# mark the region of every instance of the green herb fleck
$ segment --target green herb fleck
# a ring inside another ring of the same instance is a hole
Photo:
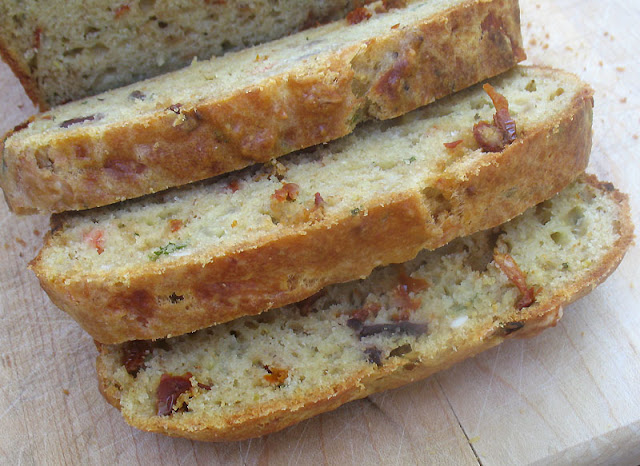
[[[452,308],[452,312],[458,313],[466,310],[467,308],[468,307],[463,304],[454,304]]]
[[[513,187],[509,189],[503,192],[502,191],[502,196],[506,198],[509,198],[513,196],[518,190],[518,188],[517,187]]]
[[[531,80],[525,87],[525,90],[529,92],[534,92],[538,89],[537,88],[535,80]]]
[[[364,110],[359,108],[354,113],[351,118],[349,123],[351,127],[355,127],[358,123],[362,121],[365,117]]]
[[[410,164],[416,161],[416,157],[414,156],[410,157],[410,158],[405,160],[405,163]]]
[[[178,250],[185,248],[187,244],[181,244],[181,245],[173,243],[174,242],[169,242],[165,247],[161,247],[154,251],[149,256],[149,260],[156,261],[162,255],[168,255],[173,253]]]
[[[352,216],[355,216],[362,212],[365,209],[361,206],[359,207],[357,207],[351,210],[350,212]]]
[[[568,270],[569,268],[569,264],[565,262],[563,263],[562,264],[562,270]]]

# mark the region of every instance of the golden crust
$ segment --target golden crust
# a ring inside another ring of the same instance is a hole
[[[301,74],[286,72],[249,89],[243,89],[223,100],[213,98],[197,104],[182,103],[183,124],[175,125],[176,116],[173,112],[159,111],[146,118],[96,129],[72,128],[43,146],[13,144],[9,133],[0,144],[4,162],[0,180],[8,204],[15,213],[58,212],[100,206],[200,180],[284,155],[298,149],[329,141],[350,133],[357,122],[370,118],[385,119],[392,118],[507,70],[525,58],[521,41],[518,4],[516,0],[469,1],[460,6],[403,28],[392,29],[377,38],[337,52],[328,60]]]
[[[598,264],[588,275],[556,293],[547,300],[522,311],[514,310],[511,316],[494,323],[487,328],[477,328],[469,338],[459,338],[443,349],[433,358],[422,360],[419,354],[410,353],[403,358],[394,358],[379,368],[364,370],[340,385],[316,392],[302,399],[280,400],[232,418],[219,425],[206,425],[175,421],[170,417],[126,418],[127,422],[140,429],[172,436],[183,437],[205,441],[234,441],[269,434],[321,413],[332,410],[347,402],[365,397],[373,393],[398,387],[429,376],[501,343],[505,339],[535,336],[543,330],[555,326],[562,314],[563,308],[589,292],[608,277],[617,267],[633,239],[633,230],[627,197],[617,191],[611,193],[611,184],[599,182],[594,176],[585,176],[584,180],[597,189],[604,191],[618,203],[618,233],[620,237]],[[119,388],[110,385],[110,374],[98,356],[97,369],[100,390],[110,404],[119,409]],[[505,331],[504,325],[513,321],[523,325],[515,331]]]
[[[221,256],[212,252],[205,261],[186,258],[169,265],[151,264],[137,274],[129,274],[126,285],[119,278],[110,280],[81,278],[73,279],[51,276],[40,267],[38,255],[31,265],[42,286],[56,305],[70,314],[99,342],[112,343],[138,339],[154,339],[186,333],[245,315],[258,313],[304,299],[328,285],[367,276],[376,266],[409,261],[422,249],[434,249],[456,238],[499,225],[557,193],[580,175],[587,166],[591,145],[592,91],[586,88],[573,99],[570,109],[555,120],[534,128],[500,153],[488,154],[483,163],[472,170],[459,171],[453,166],[443,172],[434,189],[408,191],[399,196],[379,197],[374,204],[365,206],[367,214],[333,218],[310,225],[300,226]],[[175,303],[165,298],[174,293],[185,298]],[[50,247],[48,238],[44,248]]]

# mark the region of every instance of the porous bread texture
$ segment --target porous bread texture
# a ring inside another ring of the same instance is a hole
[[[49,1],[23,0],[0,2],[0,51],[19,77],[32,100],[43,109],[91,95],[184,67],[195,57],[203,59],[285,36],[296,31],[345,16],[358,3],[352,0],[249,0],[206,1],[202,0],[141,0],[117,1],[83,0]]]
[[[423,251],[409,263],[377,269],[367,279],[330,287],[314,301],[290,306],[156,343],[136,376],[129,374],[123,365],[123,345],[100,346],[97,367],[101,391],[133,427],[174,436],[213,441],[238,440],[270,433],[368,394],[418,380],[510,338],[533,335],[557,322],[564,306],[593,289],[617,267],[633,237],[627,198],[608,185],[588,175],[552,198],[498,228],[459,239],[436,251]],[[398,287],[410,282],[403,274],[427,285],[427,289],[408,293],[408,298],[419,306],[409,311],[405,322],[427,324],[428,332],[418,335],[382,332],[359,338],[352,319],[364,320],[364,326],[397,323],[397,315],[408,312]],[[191,372],[191,388],[178,398],[170,415],[157,416],[156,391],[162,374],[180,376]],[[536,290],[534,304],[519,311],[515,305],[521,294],[493,259],[495,253],[510,254],[526,277],[526,285]]]
[[[457,237],[499,225],[560,191],[586,169],[591,143],[592,90],[573,75],[545,68],[518,68],[491,82],[506,97],[519,134],[515,142],[500,152],[488,153],[479,149],[471,133],[475,122],[492,119],[495,110],[483,89],[479,86],[395,120],[364,125],[347,138],[284,159],[278,167],[252,168],[239,173],[116,206],[58,216],[42,250],[30,265],[55,305],[72,315],[96,340],[106,343],[173,336],[302,300],[328,285],[367,276],[374,267],[411,260],[422,248],[434,249]],[[300,188],[294,201],[274,198],[292,183]],[[460,140],[464,141],[451,150],[443,144]]]
[[[84,209],[109,204],[238,169],[346,135],[362,120],[392,118],[508,69],[525,57],[521,47],[518,0],[437,0],[389,9],[355,25],[342,20],[253,48],[208,61],[194,63],[185,69],[54,109],[20,126],[3,138],[0,183],[9,207],[16,213],[55,212]],[[373,13],[383,7],[379,2],[367,6]]]

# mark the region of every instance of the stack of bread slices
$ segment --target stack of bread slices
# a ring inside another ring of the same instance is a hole
[[[517,0],[382,1],[356,7],[340,20],[128,86],[56,107],[25,122],[3,138],[0,181],[7,203],[16,214],[52,213],[52,230],[31,266],[52,301],[75,319],[98,343],[97,373],[102,392],[133,427],[200,440],[239,440],[269,433],[368,394],[418,380],[510,338],[533,335],[557,322],[564,306],[590,291],[617,267],[633,237],[626,196],[584,172],[591,151],[592,90],[572,74],[548,68],[516,66],[524,57]]]

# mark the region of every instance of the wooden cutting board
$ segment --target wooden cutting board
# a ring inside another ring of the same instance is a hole
[[[43,217],[15,217],[1,204],[0,215],[0,463],[21,464],[178,464],[431,464],[482,465],[603,463],[608,464],[640,464],[640,284],[635,284],[640,260],[640,249],[635,245],[610,279],[590,295],[566,309],[560,325],[531,340],[514,340],[431,378],[400,389],[372,396],[267,437],[238,443],[204,444],[139,432],[125,425],[118,412],[103,401],[95,384],[93,343],[74,322],[50,303],[26,267],[40,245],[49,220]],[[625,0],[521,0],[522,26],[530,62],[562,67],[576,73],[595,87],[594,144],[590,170],[630,194],[635,225],[639,225],[640,199],[640,60],[640,2]],[[6,66],[0,67],[0,93],[3,103],[0,132],[7,130],[35,111]]]

